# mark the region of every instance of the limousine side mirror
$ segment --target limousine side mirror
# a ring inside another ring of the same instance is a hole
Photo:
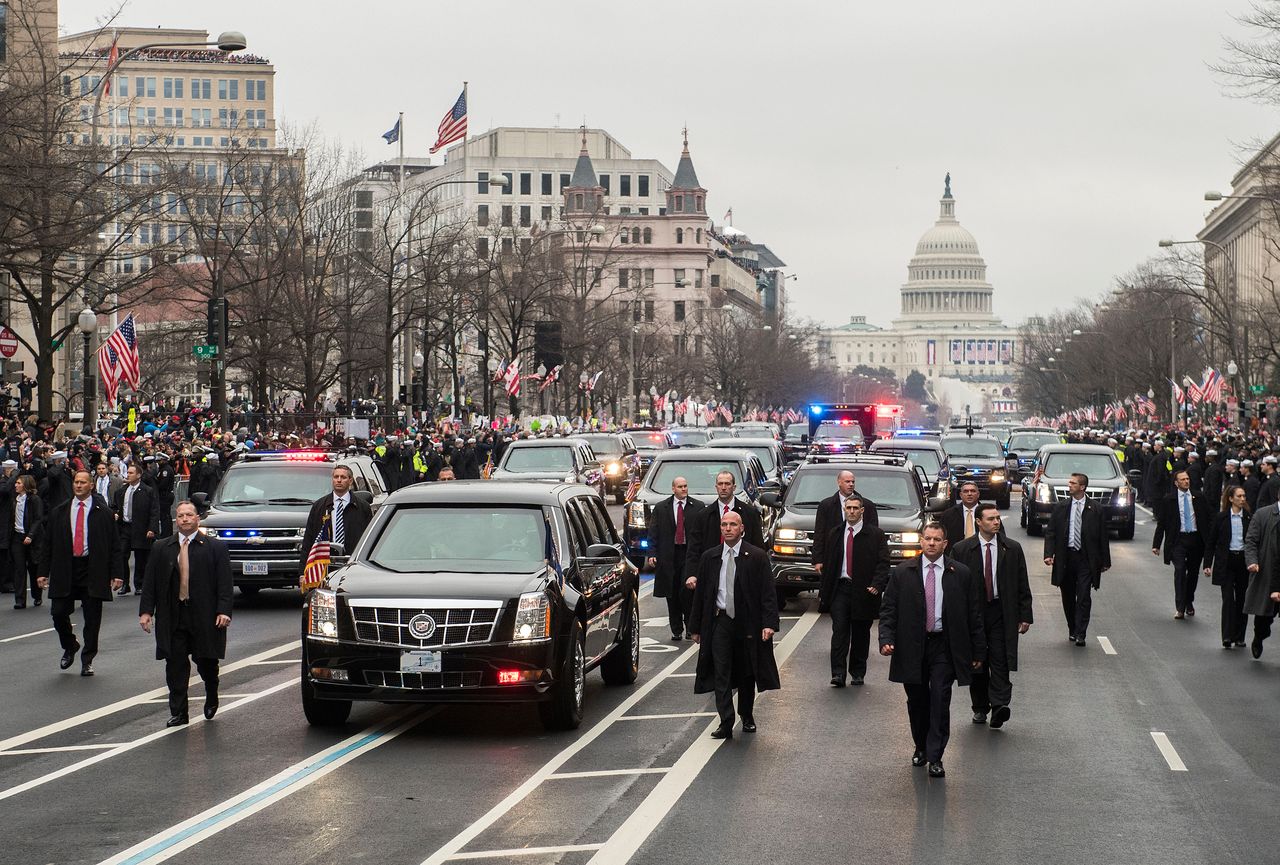
[[[946,510],[952,503],[950,496],[935,496],[929,498],[926,508],[926,511],[930,513],[937,513]]]
[[[208,493],[201,491],[191,494],[190,498],[192,502],[196,507],[198,513],[203,514],[208,510]]]
[[[781,501],[778,492],[768,491],[761,493],[759,499],[760,503],[765,506],[772,508],[776,508],[781,506]]]
[[[585,558],[603,561],[617,562],[621,561],[622,554],[617,547],[607,544],[592,544],[587,548]]]
[[[372,506],[374,499],[372,492],[368,490],[357,490],[352,492],[352,496],[356,499],[361,501],[367,505]]]
[[[330,542],[330,569],[336,569],[346,565],[349,561],[349,556],[344,544],[334,542]]]
[[[1018,460],[1016,455],[1010,455],[1006,457],[1005,464],[1006,469],[1010,471],[1016,471],[1018,467]]]
[[[808,444],[810,440],[810,436],[807,434],[801,434],[800,439],[800,444]]]

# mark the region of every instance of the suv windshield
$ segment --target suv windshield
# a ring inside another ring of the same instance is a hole
[[[716,496],[715,481],[716,475],[722,471],[730,471],[734,476],[737,490],[743,487],[742,469],[736,462],[666,460],[659,465],[656,471],[651,470],[650,475],[649,488],[655,491],[667,493],[676,477],[683,477],[687,480],[690,494],[706,496]]]
[[[737,448],[751,453],[758,457],[767,473],[771,473],[775,471],[777,467],[771,448],[764,446],[749,446],[736,444]]]
[[[856,476],[856,491],[872,500],[880,508],[889,508],[902,510],[916,510],[921,508],[917,486],[912,476],[905,471],[883,471],[864,466],[847,466],[823,471],[799,471],[794,477],[785,497],[785,506],[789,508],[812,510],[816,509],[821,500],[834,494],[837,488],[836,477],[841,470],[853,470]]]
[[[950,457],[998,459],[1003,458],[1004,454],[1002,447],[995,439],[975,436],[971,439],[967,437],[943,439],[942,444],[945,451]]]
[[[1060,437],[1053,433],[1015,433],[1010,438],[1007,449],[1011,451],[1035,452],[1043,445],[1060,443]]]
[[[282,463],[254,462],[233,465],[227,472],[217,489],[213,505],[241,503],[262,504],[269,502],[286,504],[293,503],[279,500],[295,500],[299,504],[309,504],[332,491],[333,464],[296,462]]]
[[[671,430],[670,433],[678,446],[683,447],[696,446],[704,444],[709,440],[706,430],[695,429],[693,430]]]
[[[638,449],[665,449],[668,447],[665,433],[658,431],[640,431],[631,433],[633,441]]]
[[[871,453],[899,453],[904,455],[915,465],[922,466],[930,477],[934,476],[940,471],[940,463],[936,451],[930,449],[901,447],[896,440],[886,446],[880,447],[873,445],[871,449]]]
[[[574,468],[572,448],[567,447],[510,447],[501,466],[503,470],[519,473],[527,473],[547,471],[572,471]]]
[[[399,507],[390,518],[369,555],[369,561],[378,566],[399,572],[447,572],[486,573],[530,572],[545,567],[545,519],[539,507],[497,507],[487,505],[474,508],[452,507]]]
[[[848,424],[830,423],[821,423],[815,433],[814,438],[819,440],[826,439],[830,440],[857,441],[863,439],[863,433],[860,425],[853,423]]]
[[[623,450],[620,439],[611,435],[591,435],[578,437],[587,441],[590,445],[594,454],[601,457],[619,457],[623,455]]]
[[[790,442],[799,442],[802,436],[808,435],[808,423],[795,423],[786,426],[785,439]]]
[[[1078,453],[1064,452],[1049,454],[1045,460],[1044,475],[1054,478],[1065,478],[1074,473],[1082,473],[1088,476],[1091,483],[1095,480],[1115,479],[1117,475],[1114,458],[1108,454],[1094,453]]]

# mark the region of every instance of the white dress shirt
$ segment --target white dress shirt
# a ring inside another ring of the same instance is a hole
[[[940,556],[935,562],[930,562],[927,557],[921,555],[921,572],[922,588],[927,587],[928,583],[928,566],[936,563],[935,601],[932,613],[934,622],[934,631],[942,631],[943,591],[943,575],[945,571],[945,558]]]
[[[998,581],[996,577],[998,573],[999,547],[997,540],[998,536],[993,535],[989,540],[979,532],[979,548],[982,555],[984,585],[985,587],[985,565],[988,546],[990,550],[992,569],[992,581],[993,599],[999,597]]]
[[[1076,549],[1083,549],[1082,522],[1083,510],[1086,497],[1082,496],[1078,499],[1073,497],[1070,501],[1069,513],[1068,536],[1068,544],[1070,545],[1072,538],[1080,537],[1080,547]],[[1079,529],[1075,528],[1079,522]]]
[[[108,474],[95,478],[96,484],[96,492],[109,502],[110,475]]]
[[[861,530],[864,522],[860,520],[856,523],[850,524],[846,522],[846,531],[844,535],[842,550],[847,550],[850,538],[855,538]],[[844,555],[844,572],[841,578],[852,580],[851,564],[850,557]]]
[[[93,499],[90,495],[84,500],[85,508],[84,551],[86,556],[91,554],[89,524],[90,517],[93,507]],[[74,496],[70,501],[70,522],[73,553],[74,547],[75,531],[80,502],[81,500]]]
[[[730,589],[728,585],[727,574],[728,560],[739,555],[742,543],[741,539],[731,547],[725,544],[722,556],[722,561],[719,576],[719,582],[716,599],[717,609],[726,610],[727,594]]]
[[[14,512],[14,522],[13,526],[15,531],[22,532],[24,527],[25,506],[28,495],[24,492],[19,494],[15,497]]]
[[[125,492],[122,503],[122,510],[121,521],[125,523],[131,523],[133,515],[133,497],[138,490],[140,482],[126,486]]]

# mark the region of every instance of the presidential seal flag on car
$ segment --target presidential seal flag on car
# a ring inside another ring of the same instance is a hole
[[[329,516],[326,515],[308,556],[304,570],[299,581],[300,590],[303,594],[324,584],[327,579],[331,558],[331,552],[329,536],[330,530]]]

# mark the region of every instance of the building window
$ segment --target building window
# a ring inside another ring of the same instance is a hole
[[[649,176],[645,175],[640,175],[637,177],[638,193],[639,197],[649,197]]]
[[[136,91],[135,95],[138,97],[155,98],[156,94],[156,78],[139,76],[135,78]]]
[[[191,81],[191,98],[197,100],[208,100],[212,98],[212,79],[193,79]]]
[[[701,228],[697,228],[695,235],[696,239],[696,243],[700,245],[702,244],[702,232]]]
[[[618,271],[618,287],[624,289],[629,287],[629,270],[625,268],[620,268]]]
[[[513,194],[515,190],[514,183],[514,175],[510,172],[503,172],[503,176],[505,179],[505,185],[498,191],[502,194]]]
[[[487,227],[489,224],[489,206],[486,204],[482,204],[477,206],[477,217],[476,221],[478,227]]]
[[[685,287],[680,284],[685,280],[685,269],[675,269],[673,272],[673,283],[678,288]]]
[[[685,309],[685,300],[674,301],[674,320],[677,322],[684,322],[686,314]]]
[[[524,195],[528,195],[532,194],[531,188],[532,186],[532,174],[527,172],[521,172],[519,179],[519,194]]]
[[[511,255],[514,251],[514,245],[513,238],[505,237],[501,241],[501,250],[503,255]]]
[[[625,227],[620,230],[619,236],[619,242],[626,245],[629,241],[630,233]]]
[[[584,206],[584,197],[582,193],[575,193],[574,197],[575,207],[576,210],[581,211]]]
[[[654,269],[649,268],[643,270],[645,287],[650,289],[654,287]]]
[[[632,177],[628,174],[619,175],[619,195],[624,196],[631,196],[631,183]]]
[[[683,195],[675,195],[674,198],[674,211],[678,213],[683,211]]]
[[[246,98],[250,100],[259,101],[266,101],[266,80],[250,80],[246,82]]]
[[[694,288],[703,288],[704,269],[695,269]]]
[[[6,48],[7,42],[7,14],[8,8],[7,3],[0,3],[0,62],[7,62],[7,52]]]
[[[632,318],[633,322],[640,322],[642,319],[642,308],[639,301],[632,302]]]
[[[696,198],[696,212],[702,213],[704,208],[704,203],[703,198],[700,194]]]
[[[479,237],[476,241],[476,254],[479,259],[487,259],[489,255],[489,239],[486,237]]]
[[[218,79],[218,92],[220,100],[239,100],[239,79]]]
[[[705,311],[705,301],[700,299],[695,301],[695,322],[699,324],[703,323]],[[702,354],[699,350],[697,353]]]
[[[550,173],[541,173],[541,195],[553,195],[553,175]]]
[[[513,209],[511,205],[503,205],[501,208],[501,227],[512,227]]]
[[[700,333],[694,336],[695,343],[694,354],[699,357],[703,355],[703,337]]]
[[[715,288],[720,288],[720,276],[717,274],[712,274],[710,277],[710,287]]]
[[[482,171],[477,173],[477,178],[478,194],[489,194],[489,172]]]
[[[641,242],[641,229],[638,227],[633,227],[631,230],[631,242],[637,244]]]
[[[520,227],[531,227],[531,206],[525,205],[520,206]]]
[[[688,340],[687,336],[679,335],[673,338],[674,353],[678,356],[687,354],[688,349]]]
[[[656,312],[655,311],[655,301],[651,300],[646,300],[644,303],[644,315],[645,321],[650,322],[655,321]]]
[[[643,230],[643,244],[652,244],[652,229],[649,227],[645,227]]]
[[[550,223],[552,219],[553,208],[550,206],[543,206],[541,209],[541,220],[545,223]]]
[[[683,240],[684,232],[682,228],[676,228],[676,244],[682,244]]]
[[[639,207],[637,213],[643,216],[649,215],[649,207]]]
[[[183,99],[184,82],[184,78],[163,78],[163,92],[164,98],[171,99]]]
[[[569,174],[559,174],[559,187],[561,194],[569,186],[571,179]]]
[[[599,184],[604,190],[605,194],[609,194],[611,190],[610,184],[611,180],[610,175],[604,174],[599,175]]]
[[[180,127],[184,124],[183,112],[183,108],[173,108],[167,107],[163,109],[164,123],[165,126],[176,126]]]

